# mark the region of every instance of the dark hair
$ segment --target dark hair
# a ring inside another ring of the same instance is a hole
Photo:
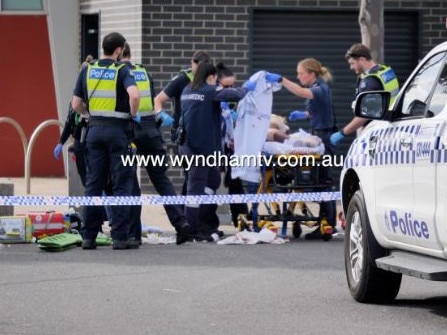
[[[233,71],[224,65],[223,62],[218,62],[217,64],[216,62],[216,67],[217,71],[218,79],[228,77],[234,76],[234,75]]]
[[[359,59],[357,58],[363,57],[368,60],[372,59],[370,49],[364,45],[360,43],[356,43],[351,46],[347,51],[344,57],[348,60],[351,58]]]
[[[198,63],[198,66],[191,84],[191,88],[193,89],[197,89],[201,87],[206,81],[209,75],[214,75],[218,72],[217,71],[216,67],[211,63],[209,62],[203,61]]]
[[[208,52],[204,51],[198,51],[196,52],[195,52],[192,58],[192,61],[198,64],[200,62],[210,62],[211,60],[211,58]]]
[[[104,55],[109,56],[113,55],[116,49],[120,47],[123,48],[126,41],[126,40],[123,35],[117,32],[113,32],[108,34],[103,38],[102,46],[103,52],[104,50]]]
[[[129,58],[130,60],[131,56],[131,52],[130,45],[126,42],[125,41],[124,48],[122,54],[122,58]]]

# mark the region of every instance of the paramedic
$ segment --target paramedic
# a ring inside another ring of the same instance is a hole
[[[221,105],[223,120],[223,139],[224,137],[223,149],[225,154],[230,157],[234,154],[234,146],[233,123],[237,118],[237,102],[231,101],[227,102],[222,102]],[[224,87],[233,87],[236,79],[232,70],[225,66],[221,61],[216,64],[218,85]],[[231,164],[230,166],[225,167],[224,186],[228,188],[228,194],[245,194],[241,178],[231,178]],[[232,221],[234,226],[238,228],[238,218],[240,214],[247,215],[248,213],[248,207],[247,203],[229,203]],[[231,114],[224,117],[224,112],[228,112]]]
[[[240,101],[249,90],[254,90],[256,85],[254,82],[247,82],[243,88],[224,88],[216,85],[217,68],[210,62],[199,62],[192,82],[183,91],[181,98],[181,106],[182,110],[179,125],[183,135],[178,138],[180,153],[191,158],[197,158],[193,163],[188,173],[187,188],[187,195],[214,195],[220,184],[220,175],[216,166],[209,166],[200,163],[198,158],[212,155],[221,151],[221,116],[220,101]],[[191,237],[201,240],[212,241],[211,235],[217,232],[217,227],[206,220],[215,212],[218,204],[186,204],[185,209],[186,219],[192,228]]]
[[[162,116],[162,120],[168,119],[169,114],[163,110],[163,103],[167,102],[172,99],[174,114],[173,113],[174,119],[170,118],[169,124],[167,121],[164,122],[166,125],[172,125],[171,132],[171,139],[172,143],[176,143],[178,125],[181,113],[181,106],[180,97],[184,88],[191,83],[199,62],[204,61],[208,62],[211,61],[210,56],[206,51],[195,51],[191,60],[191,65],[189,68],[182,70],[172,79],[154,99],[154,109],[158,115]],[[187,175],[187,171],[184,171],[184,180],[181,194],[186,196]]]
[[[137,119],[138,121],[135,125],[135,137],[133,141],[136,146],[137,154],[147,156],[154,156],[161,157],[165,162],[166,152],[163,146],[163,140],[161,132],[157,124],[155,112],[153,108],[153,98],[154,98],[152,77],[142,65],[133,65],[131,61],[131,52],[129,44],[126,42],[121,60],[125,63],[134,73],[137,86],[140,92],[140,103],[138,109]],[[152,183],[159,194],[163,196],[175,196],[176,194],[173,184],[166,174],[167,168],[166,164],[157,165],[147,164],[145,168]],[[171,224],[175,229],[177,233],[176,243],[179,244],[185,243],[189,236],[190,225],[186,222],[181,205],[163,205]],[[140,229],[139,236],[141,241],[141,223],[140,219],[141,211],[141,206],[132,206],[140,209],[135,214],[135,220]],[[133,235],[138,236],[138,234]]]
[[[113,32],[106,35],[102,40],[103,58],[93,63],[88,64],[80,73],[77,80],[72,101],[73,109],[78,113],[85,116],[89,116],[89,123],[86,141],[86,165],[87,169],[86,188],[85,196],[102,196],[110,170],[112,180],[113,196],[131,196],[135,172],[134,167],[122,165],[121,157],[132,151],[131,143],[133,134],[131,117],[136,115],[140,98],[133,73],[123,64],[117,62],[124,48],[125,38],[119,33]],[[113,224],[111,225],[112,249],[128,249],[129,217],[131,213],[131,206],[120,205],[112,207]],[[96,249],[96,238],[102,224],[102,211],[100,206],[84,206],[84,225],[82,229],[82,249]]]
[[[350,68],[358,77],[357,87],[355,93],[355,98],[360,92],[382,90],[390,91],[391,95],[390,106],[393,104],[399,90],[399,85],[398,80],[392,68],[385,65],[377,64],[372,58],[370,50],[363,44],[358,43],[351,46],[346,53],[345,57],[348,62]],[[367,123],[367,119],[355,116],[343,129],[331,135],[331,143],[335,146],[343,139],[347,136],[355,133],[357,129],[361,129]]]
[[[335,156],[335,149],[330,142],[330,136],[335,127],[335,118],[332,99],[331,90],[327,83],[332,80],[332,75],[329,70],[314,58],[307,58],[300,61],[297,66],[297,78],[300,84],[291,81],[286,78],[274,73],[269,73],[265,76],[267,81],[277,82],[281,82],[284,87],[292,93],[299,97],[306,99],[306,111],[292,111],[289,117],[290,121],[307,119],[309,121],[311,134],[320,137],[325,147],[325,155]],[[336,201],[328,201],[322,203],[324,212],[326,215],[329,223],[334,230],[336,223]],[[331,167],[326,167],[322,172],[322,177],[329,187],[332,184]],[[321,237],[320,229],[317,229],[305,236],[306,239],[316,239]]]

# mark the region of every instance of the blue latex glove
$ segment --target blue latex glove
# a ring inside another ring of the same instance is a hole
[[[265,80],[269,83],[278,83],[282,81],[282,76],[279,74],[274,73],[270,73],[268,72],[265,77]]]
[[[340,131],[337,132],[332,134],[330,138],[330,141],[332,145],[337,146],[339,142],[345,138],[346,136]]]
[[[174,123],[174,119],[165,111],[164,112],[163,110],[156,114],[156,119],[157,123],[160,119],[161,121],[161,126],[163,127],[170,126]]]
[[[254,91],[256,87],[256,82],[254,81],[246,81],[243,86],[245,88],[249,91]]]
[[[58,143],[54,149],[54,153],[53,151],[54,157],[57,161],[58,160],[62,151],[63,145],[64,144],[59,143],[59,145]]]
[[[231,110],[231,117],[233,121],[236,121],[238,117],[238,115],[237,111],[233,110]]]
[[[220,104],[221,109],[224,110],[229,109],[229,105],[228,102],[226,102],[222,101]]]
[[[137,123],[141,123],[141,114],[140,116],[137,112],[137,115],[133,117],[132,118],[133,121]]]
[[[289,115],[289,121],[302,120],[307,119],[308,115],[308,113],[304,111],[296,110],[297,111],[292,111]]]

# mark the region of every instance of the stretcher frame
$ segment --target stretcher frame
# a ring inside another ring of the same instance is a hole
[[[332,184],[322,180],[322,172],[321,155],[317,154],[279,154],[273,156],[272,162],[271,166],[261,166],[261,179],[257,189],[257,194],[265,194],[298,192],[303,193],[310,192],[327,191],[332,188]],[[288,221],[293,222],[292,233],[295,238],[299,238],[302,232],[301,224],[310,227],[317,227],[320,231],[322,239],[326,241],[330,239],[333,232],[324,212],[322,214],[321,201],[317,202],[319,207],[317,216],[312,212],[308,205],[308,201],[300,201],[296,202],[283,202],[281,206],[278,202],[263,203],[268,214],[259,214],[259,203],[252,203],[251,215],[253,230],[257,232],[273,223],[278,221],[282,222],[281,230],[279,235],[283,237],[287,236]],[[301,156],[310,156],[315,164],[311,165],[281,166],[278,163],[281,158],[284,162],[288,157],[293,155],[299,161],[306,161],[305,159],[299,160]],[[239,230],[250,229],[250,222],[246,215],[240,215],[239,220]],[[301,213],[295,213],[297,206]]]

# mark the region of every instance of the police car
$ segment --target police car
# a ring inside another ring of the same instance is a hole
[[[346,232],[344,251],[347,280],[350,292],[354,299],[360,302],[379,303],[392,302],[398,294],[403,274],[430,280],[447,281],[447,41],[433,48],[416,68],[402,87],[393,105],[389,107],[390,93],[385,91],[360,93],[355,104],[355,115],[372,120],[352,144],[345,159],[340,181],[341,199],[346,221]]]

